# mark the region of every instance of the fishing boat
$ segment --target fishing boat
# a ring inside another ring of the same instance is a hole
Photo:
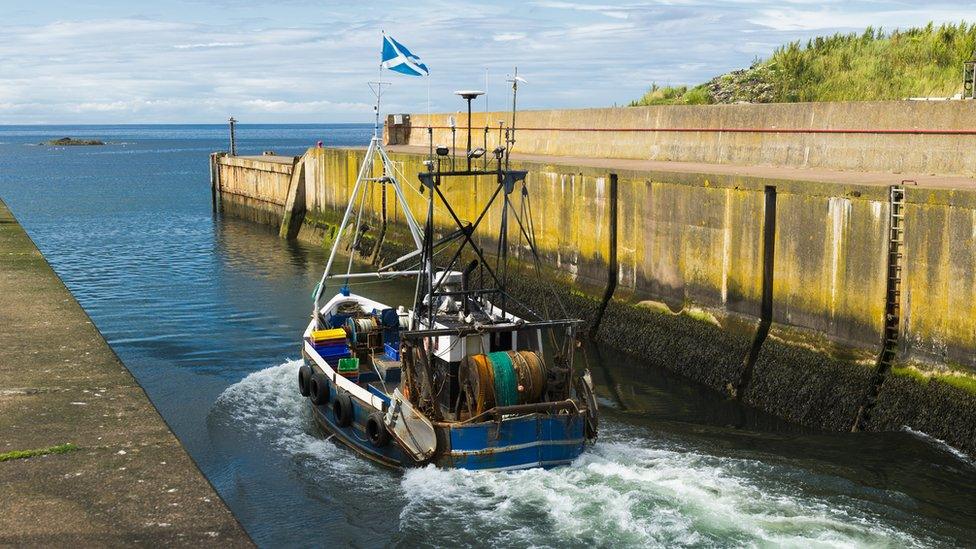
[[[408,207],[399,173],[375,130],[339,227],[322,277],[315,290],[312,317],[301,338],[303,360],[297,381],[318,425],[335,440],[374,462],[399,469],[426,465],[477,470],[510,470],[571,464],[597,436],[598,412],[588,369],[575,366],[581,320],[542,315],[509,293],[509,231],[520,236],[520,249],[529,249],[535,268],[541,268],[530,220],[518,214],[512,195],[528,200],[526,171],[509,169],[509,154],[515,133],[488,155],[483,148],[470,149],[470,96],[479,92],[457,92],[468,100],[468,143],[465,169],[456,169],[451,150],[431,145],[432,153],[418,179],[427,203],[426,219],[422,226]],[[415,247],[384,264],[354,271],[354,255],[379,261],[385,233],[385,219],[378,237],[367,243],[370,219],[364,222],[364,206],[370,185],[393,191]],[[389,305],[352,292],[357,281],[405,278],[415,281],[412,302]],[[445,193],[475,183],[491,188],[474,221],[463,221]],[[488,212],[495,212],[501,221],[498,233],[482,240],[480,229]],[[340,248],[348,251],[347,268],[334,272]],[[491,259],[481,247],[483,240],[498,244]],[[382,175],[372,178],[374,160],[382,164]]]

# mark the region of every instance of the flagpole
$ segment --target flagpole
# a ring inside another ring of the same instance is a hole
[[[382,70],[383,66],[382,55],[382,49],[381,52],[381,61],[378,68],[377,90],[376,92],[377,100],[375,110],[374,133],[374,139],[378,138],[379,115],[380,98],[382,87],[380,83],[382,80]],[[383,37],[383,43],[385,47],[385,30],[381,29],[381,33]]]

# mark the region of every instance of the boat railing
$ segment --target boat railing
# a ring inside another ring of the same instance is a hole
[[[367,403],[376,410],[384,410],[385,401],[364,388],[340,375],[318,354],[310,343],[306,340],[304,347],[306,355],[317,365],[321,368],[326,377],[338,388],[345,390],[353,396],[362,401]]]
[[[484,418],[491,417],[501,418],[507,415],[522,415],[534,413],[557,413],[561,411],[569,411],[577,413],[580,411],[579,406],[571,399],[560,400],[560,401],[525,404],[505,406],[496,406],[459,423],[461,424],[474,423]]]
[[[401,339],[410,339],[414,340],[432,337],[455,335],[459,337],[470,335],[528,329],[541,329],[565,327],[578,327],[585,322],[580,319],[557,320],[528,322],[508,322],[503,324],[485,325],[476,325],[452,328],[439,328],[419,330],[408,330],[401,332]]]

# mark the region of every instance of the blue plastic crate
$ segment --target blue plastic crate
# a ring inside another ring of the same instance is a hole
[[[389,343],[385,343],[384,346],[386,356],[393,360],[400,361],[400,352],[398,346],[394,346]]]
[[[322,358],[327,360],[343,358],[351,356],[351,353],[347,345],[343,344],[333,344],[331,345],[323,345],[314,347],[316,351]]]

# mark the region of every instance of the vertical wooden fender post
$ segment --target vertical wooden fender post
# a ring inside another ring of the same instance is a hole
[[[612,172],[609,176],[609,213],[608,217],[609,231],[609,250],[607,284],[599,309],[592,325],[590,336],[595,339],[607,307],[614,294],[619,274],[617,252],[618,230],[618,175]]]
[[[211,187],[212,209],[213,212],[218,212],[219,206],[221,189],[220,180],[220,159],[227,153],[219,152],[210,153],[210,181]]]
[[[776,219],[776,186],[766,186],[764,192],[765,196],[763,230],[762,261],[763,268],[762,275],[760,322],[752,344],[744,360],[743,369],[737,384],[729,387],[730,396],[740,400],[751,382],[755,365],[762,347],[770,331],[773,314],[773,293]]]
[[[295,156],[293,166],[283,218],[279,230],[279,236],[289,240],[297,238],[299,232],[303,222],[306,211],[305,194],[305,156]]]

